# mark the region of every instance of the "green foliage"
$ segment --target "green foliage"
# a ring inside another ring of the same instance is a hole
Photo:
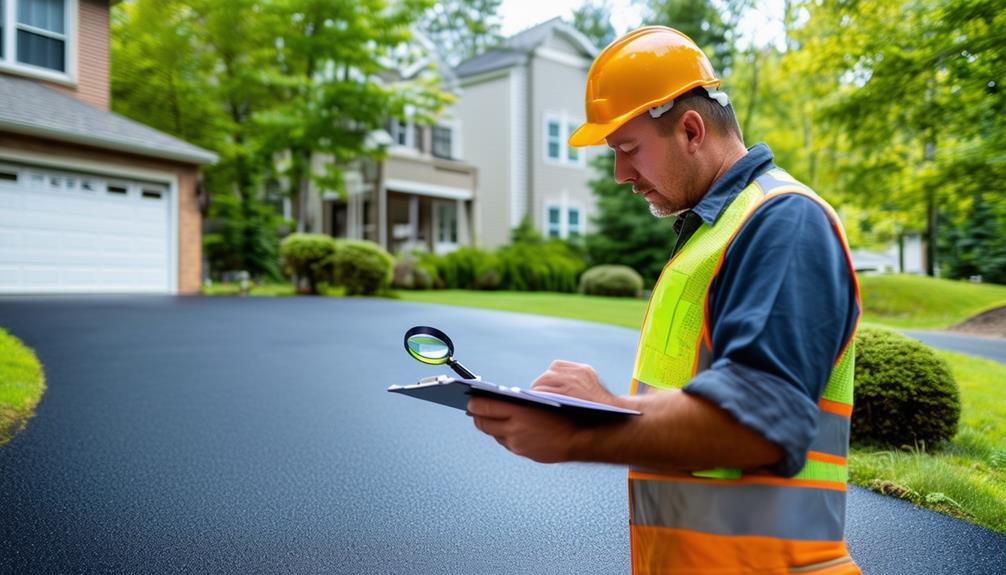
[[[492,253],[475,247],[463,247],[449,253],[440,260],[438,269],[445,288],[450,289],[496,289],[500,286],[501,278],[500,260]]]
[[[940,250],[942,264],[941,275],[948,278],[963,279],[978,275],[985,281],[1006,285],[1006,202],[998,206],[989,202],[984,194],[975,194],[965,216],[959,219],[959,223],[954,223],[950,214],[945,214],[947,218],[942,228]]]
[[[574,292],[577,288],[577,279],[586,266],[585,262],[580,258],[563,241],[553,240],[542,244],[526,243],[517,243],[499,248],[497,254],[500,263],[501,273],[500,289],[515,291],[543,291]]]
[[[519,224],[511,230],[511,235],[510,239],[512,244],[540,245],[545,243],[545,238],[534,224],[530,215],[524,216]]]
[[[708,0],[649,0],[647,4],[648,12],[645,18],[645,24],[670,26],[686,34],[707,53],[715,70],[721,73],[731,68],[736,38],[737,23],[747,4],[747,0],[726,0],[719,2]]]
[[[615,40],[615,29],[611,22],[611,7],[607,0],[601,0],[600,4],[588,0],[573,11],[572,25],[593,43],[599,51]]]
[[[917,341],[889,330],[865,327],[856,334],[855,391],[851,436],[853,442],[895,447],[910,446],[936,447],[956,435],[960,416],[960,402],[957,384],[947,364],[929,348]]]
[[[282,241],[281,248],[284,270],[287,274],[307,283],[308,294],[318,295],[319,287],[322,282],[329,283],[333,282],[333,259],[337,251],[336,241],[329,236],[322,234],[291,234]]]
[[[865,321],[881,323],[892,326],[922,328],[942,328],[950,326],[989,309],[1006,305],[1006,287],[992,284],[976,284],[965,281],[956,281],[904,274],[867,275],[858,277]]]
[[[426,290],[434,287],[437,274],[435,265],[431,274],[428,267],[423,265],[418,256],[413,254],[407,254],[400,257],[395,263],[393,272],[392,287],[399,289],[405,289]]]
[[[10,440],[14,434],[23,429],[28,419],[34,414],[34,410],[45,388],[44,375],[38,359],[33,351],[5,330],[0,327],[0,446]]]
[[[646,200],[633,193],[631,185],[617,185],[612,178],[614,157],[610,154],[602,154],[591,162],[598,176],[589,183],[597,201],[596,208],[591,220],[594,232],[586,238],[585,243],[589,261],[593,264],[620,264],[629,266],[639,273],[647,286],[652,286],[667,262],[676,238],[673,228],[673,218],[656,218],[649,211]]]
[[[591,268],[583,273],[580,279],[579,292],[584,294],[593,295],[631,297],[639,297],[643,284],[642,277],[630,267],[622,265],[600,265]]]
[[[280,272],[278,251],[279,245],[278,235],[285,222],[272,208],[250,196],[240,198],[233,195],[220,195],[213,202],[207,224],[207,232],[203,237],[203,246],[210,269],[210,276],[218,280],[223,272],[245,270],[254,277],[278,281],[282,276]]]
[[[390,254],[375,243],[367,241],[343,239],[335,240],[335,252],[327,259],[332,271],[334,283],[346,287],[346,295],[375,295],[389,286],[392,279],[394,260]]]
[[[501,21],[499,10],[502,0],[441,0],[433,4],[424,14],[419,23],[420,29],[434,44],[449,65],[453,66],[492,47],[501,41],[500,31]]]

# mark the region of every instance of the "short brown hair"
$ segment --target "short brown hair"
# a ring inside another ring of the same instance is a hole
[[[716,101],[709,98],[705,89],[700,87],[692,90],[676,98],[672,108],[657,119],[659,132],[663,135],[669,134],[677,120],[685,111],[692,110],[698,112],[705,122],[720,134],[736,136],[743,144],[743,137],[733,109],[732,105],[722,106]]]

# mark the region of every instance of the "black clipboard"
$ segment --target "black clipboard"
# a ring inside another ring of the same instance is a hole
[[[565,395],[499,385],[479,379],[462,379],[441,375],[422,379],[416,384],[404,386],[392,385],[386,391],[414,397],[465,411],[469,400],[473,395],[485,394],[500,399],[532,404],[540,407],[560,410],[574,416],[588,416],[594,418],[604,418],[618,416],[641,415],[641,412],[612,405],[589,401]]]

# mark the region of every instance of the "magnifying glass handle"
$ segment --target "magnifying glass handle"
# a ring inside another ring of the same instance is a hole
[[[447,364],[459,375],[465,379],[478,379],[478,376],[466,368],[461,364],[452,358],[449,358]]]

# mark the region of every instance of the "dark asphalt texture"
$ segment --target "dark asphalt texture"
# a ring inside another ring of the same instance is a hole
[[[626,392],[638,334],[623,328],[536,316],[383,300],[287,298],[0,298],[0,323],[38,351],[50,386],[28,428],[0,451],[0,573],[428,574],[487,573],[609,574],[629,572],[624,469],[584,464],[540,465],[511,455],[474,429],[464,413],[384,391],[388,386],[447,371],[420,364],[406,355],[400,336],[416,323],[440,326],[455,340],[457,359],[490,381],[525,386],[556,357],[591,363],[615,392]],[[894,500],[853,488],[849,502],[848,537],[852,553],[867,574],[1006,574],[1006,537]]]
[[[935,331],[901,330],[904,334],[919,340],[930,346],[957,352],[985,357],[1006,364],[1006,339],[999,338],[975,336],[955,333]]]

